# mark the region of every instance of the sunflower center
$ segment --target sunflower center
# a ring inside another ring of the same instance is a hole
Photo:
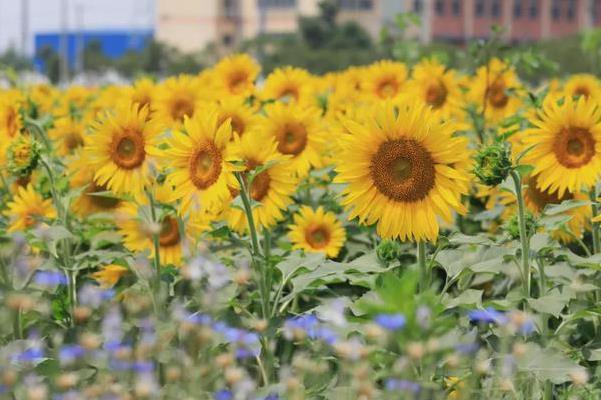
[[[248,80],[248,76],[244,71],[239,71],[232,74],[229,79],[228,85],[231,92],[235,94],[239,94],[245,87]]]
[[[279,94],[278,99],[283,100],[293,100],[298,101],[299,97],[299,91],[297,87],[293,86],[286,86],[288,87],[284,87],[280,92],[280,96]]]
[[[146,155],[144,147],[144,138],[139,132],[130,130],[125,130],[114,137],[111,146],[111,157],[114,163],[121,168],[126,169],[133,169],[139,167],[145,159]]]
[[[93,181],[88,187],[86,191],[86,195],[94,205],[102,209],[112,209],[119,205],[120,201],[119,199],[114,197],[95,194],[109,191],[104,185],[99,185]]]
[[[307,143],[307,134],[306,130],[302,124],[294,123],[287,123],[283,127],[277,135],[278,149],[282,154],[299,155],[305,148]]]
[[[571,193],[567,192],[561,197],[558,196],[558,191],[551,193],[550,192],[541,190],[537,185],[537,177],[532,177],[528,179],[528,186],[526,190],[526,195],[535,207],[537,212],[541,211],[549,204],[559,204],[567,200],[573,199],[573,195]]]
[[[242,136],[245,130],[245,124],[243,120],[237,115],[232,115],[223,115],[219,120],[219,125],[223,124],[228,118],[230,119],[230,123],[233,131],[241,136]]]
[[[170,216],[166,216],[161,223],[161,229],[159,235],[159,244],[162,246],[173,246],[179,243],[180,239],[179,228],[178,223],[176,219]]]
[[[330,241],[331,234],[328,228],[322,225],[315,225],[307,227],[305,233],[306,240],[312,248],[319,249],[326,247]]]
[[[448,92],[446,86],[441,82],[436,83],[438,84],[434,84],[428,87],[426,94],[426,102],[435,109],[441,107],[445,103]]]
[[[250,188],[250,195],[253,200],[259,202],[263,200],[267,194],[269,190],[271,181],[268,171],[263,171],[256,175],[252,181],[252,184]]]
[[[390,77],[383,80],[377,85],[376,91],[377,95],[381,98],[389,98],[394,96],[397,94],[399,87],[398,83],[394,77]]]
[[[583,128],[573,127],[569,127],[562,130],[557,137],[553,146],[554,151],[559,163],[568,168],[578,168],[589,163],[595,153],[595,141],[590,131]]]
[[[583,96],[587,99],[590,95],[590,91],[588,87],[582,86],[577,86],[573,92],[573,96],[578,97]]]
[[[372,158],[370,169],[374,184],[380,192],[393,200],[401,202],[413,202],[421,200],[426,197],[430,190],[434,187],[435,177],[434,161],[431,155],[423,145],[412,139],[397,139],[382,143],[376,153]]]
[[[84,145],[83,140],[83,139],[79,133],[75,132],[71,132],[67,134],[66,134],[64,138],[64,142],[66,147],[69,151],[72,151]]]
[[[15,110],[11,108],[8,112],[6,123],[6,125],[9,136],[14,137],[17,132],[17,124],[18,118],[17,114]]]
[[[173,102],[171,110],[171,115],[174,120],[183,121],[185,116],[191,117],[194,112],[194,104],[192,100],[188,98],[179,98]]]
[[[490,85],[488,89],[488,96],[489,102],[493,107],[498,108],[504,108],[507,104],[510,98],[507,96],[505,84],[502,79],[498,79]]]
[[[206,189],[215,183],[218,179],[222,170],[222,155],[215,145],[211,143],[206,143],[196,150],[190,160],[189,167],[189,172],[191,181],[198,189],[202,190]]]

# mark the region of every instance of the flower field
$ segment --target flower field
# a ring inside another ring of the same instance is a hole
[[[195,75],[182,75],[157,81],[144,77],[127,86],[86,87],[14,84],[0,93],[0,398],[15,399],[425,399],[601,399],[600,219],[598,192],[601,170],[601,82],[592,75],[575,75],[535,85],[520,79],[512,61],[491,57],[470,71],[451,70],[432,57],[411,66],[388,60],[317,77],[300,68],[284,67],[265,75],[253,57],[238,53]]]

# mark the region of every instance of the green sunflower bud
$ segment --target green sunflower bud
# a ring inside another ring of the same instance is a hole
[[[512,166],[511,162],[509,148],[504,144],[496,143],[480,150],[476,156],[476,167],[474,171],[475,174],[482,183],[488,186],[496,186],[505,180],[510,172]]]
[[[517,240],[520,238],[519,219],[517,214],[515,214],[505,223],[504,228],[509,235],[512,239]],[[526,230],[529,237],[532,237],[536,232],[539,226],[537,221],[533,214],[527,211],[526,215]]]
[[[20,135],[12,141],[7,151],[8,169],[11,174],[18,177],[24,177],[29,175],[37,166],[39,161],[41,150],[41,146],[29,135]]]
[[[377,247],[376,252],[378,259],[384,262],[388,263],[399,259],[402,254],[401,246],[399,242],[394,240],[382,240]]]

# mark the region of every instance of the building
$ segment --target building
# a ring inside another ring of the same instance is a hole
[[[340,8],[338,19],[342,21],[354,20],[366,29],[374,38],[378,38],[383,27],[394,25],[394,19],[397,14],[405,12],[414,12],[422,17],[422,26],[409,28],[406,35],[419,38],[426,43],[435,40],[462,42],[476,38],[485,38],[489,36],[493,25],[503,26],[507,40],[514,42],[553,38],[578,32],[589,27],[601,25],[601,0],[336,0]],[[243,40],[252,38],[261,33],[287,33],[297,31],[298,16],[312,16],[317,14],[319,0],[155,0],[156,19],[155,24],[156,38],[185,51],[198,51],[211,44],[225,51],[232,48]]]

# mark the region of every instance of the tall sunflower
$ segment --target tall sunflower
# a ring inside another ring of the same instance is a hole
[[[293,167],[299,176],[304,176],[312,166],[320,166],[320,154],[323,141],[323,135],[320,110],[309,106],[304,106],[294,103],[289,104],[275,103],[269,105],[265,108],[266,116],[263,121],[260,129],[273,137],[277,144],[277,150],[281,153],[290,156]]]
[[[536,176],[540,189],[550,192],[559,191],[558,196],[563,197],[566,192],[577,192],[584,188],[588,189],[597,182],[601,173],[601,110],[592,102],[586,101],[584,97],[574,100],[570,97],[566,97],[561,104],[552,99],[544,102],[542,110],[530,121],[535,127],[521,133],[523,143],[526,148],[535,147],[524,156],[524,163],[535,166],[531,174]]]
[[[264,83],[260,96],[263,100],[277,100],[285,102],[295,102],[305,104],[314,104],[314,88],[313,83],[314,77],[303,69],[292,67],[284,67],[278,68],[268,75]]]
[[[168,141],[169,149],[163,150],[159,153],[170,170],[165,183],[175,188],[174,197],[181,200],[181,212],[186,213],[191,210],[208,210],[222,207],[230,198],[230,193],[228,187],[238,187],[233,172],[235,168],[228,162],[231,158],[229,142],[232,136],[232,129],[229,120],[218,125],[217,113],[211,111],[205,115],[199,115],[191,119],[185,119],[184,124],[185,133],[176,131]]]
[[[203,95],[203,88],[200,84],[200,80],[195,77],[184,75],[169,78],[157,87],[156,92],[156,97],[153,102],[153,114],[165,127],[173,129],[180,129],[186,116],[192,118],[198,110],[200,105],[205,98]]]
[[[97,122],[85,148],[90,168],[95,171],[94,180],[100,186],[105,187],[116,194],[131,194],[138,198],[142,196],[145,188],[150,182],[152,161],[150,153],[159,143],[159,136],[161,132],[155,121],[148,121],[148,107],[139,109],[137,104],[117,107],[114,113],[107,113],[104,118]]]
[[[261,167],[266,168],[253,178],[249,191],[252,200],[258,203],[253,209],[253,218],[258,228],[268,228],[273,226],[284,217],[283,212],[292,202],[292,198],[297,186],[297,180],[293,169],[288,157],[281,154],[277,151],[277,145],[273,138],[264,133],[258,133],[251,135],[247,135],[235,140],[232,153],[234,158],[245,161],[247,169],[253,169]],[[229,208],[225,213],[229,226],[239,232],[245,232],[248,228],[245,214],[239,208]]]
[[[9,225],[6,232],[23,231],[36,225],[39,220],[56,218],[56,211],[52,205],[51,199],[43,199],[41,195],[38,193],[30,183],[27,187],[17,187],[17,192],[11,201],[7,204],[7,208],[3,214],[9,218]]]
[[[82,122],[73,119],[69,117],[63,117],[55,121],[53,128],[48,131],[48,136],[57,144],[56,151],[59,156],[66,156],[71,154],[80,148],[84,146],[85,126]]]
[[[338,175],[336,182],[348,184],[343,193],[343,204],[351,210],[349,218],[359,217],[360,223],[371,225],[377,222],[377,233],[384,238],[398,238],[402,240],[435,241],[439,228],[437,217],[441,216],[448,221],[452,221],[452,211],[465,212],[460,196],[468,192],[469,180],[469,154],[466,138],[454,137],[452,126],[442,123],[431,110],[422,104],[404,104],[397,109],[388,103],[376,107],[372,119],[359,123],[347,120],[347,126],[351,134],[343,136],[337,167]]]
[[[214,68],[214,72],[218,89],[222,91],[227,96],[236,96],[247,97],[253,94],[254,90],[254,83],[260,71],[260,66],[248,54],[237,54],[222,59]]]
[[[346,238],[346,233],[341,223],[334,213],[326,212],[321,206],[315,210],[307,206],[302,206],[298,213],[294,215],[294,222],[290,227],[290,231],[288,236],[295,249],[299,249],[308,252],[318,252],[326,254],[329,257],[336,257],[341,249],[344,245]]]
[[[386,60],[383,60],[371,65],[366,72],[365,80],[362,83],[362,89],[367,95],[376,100],[395,99],[402,93],[402,89],[407,79],[407,67],[403,63]]]

